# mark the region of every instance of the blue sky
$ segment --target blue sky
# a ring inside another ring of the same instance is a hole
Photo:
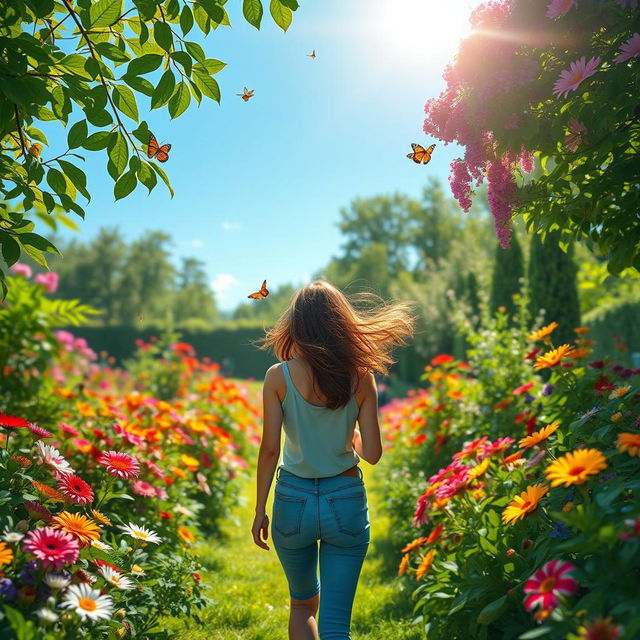
[[[300,285],[339,251],[341,239],[336,225],[340,209],[354,198],[399,191],[418,196],[428,176],[436,176],[446,183],[450,160],[458,154],[454,147],[439,145],[429,166],[417,166],[405,157],[411,142],[429,143],[422,130],[424,100],[443,89],[442,71],[468,28],[468,14],[474,0],[454,0],[446,4],[432,0],[302,0],[288,33],[281,32],[267,15],[259,32],[240,17],[240,0],[228,3],[232,26],[212,32],[203,43],[207,55],[229,63],[217,76],[222,92],[221,106],[208,100],[172,121],[165,111],[148,111],[148,98],[140,99],[141,114],[160,141],[173,143],[169,161],[164,165],[176,193],[173,200],[160,184],[150,196],[142,187],[125,199],[114,203],[112,182],[106,173],[106,154],[88,152],[86,167],[93,199],[86,207],[86,220],[81,223],[80,239],[87,240],[102,226],[118,226],[131,239],[150,229],[164,229],[174,238],[174,258],[191,255],[203,260],[221,309],[232,309],[267,277],[270,288],[289,282]],[[246,85],[256,93],[246,104],[236,94]],[[315,48],[317,59],[306,57]]]

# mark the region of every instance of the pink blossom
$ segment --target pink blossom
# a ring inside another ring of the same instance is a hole
[[[627,42],[623,44],[620,50],[620,54],[614,59],[614,62],[618,63],[624,62],[640,55],[640,33],[635,32]]]
[[[562,71],[554,86],[553,93],[559,97],[563,95],[566,97],[570,91],[576,90],[585,79],[595,74],[597,68],[601,61],[601,57],[593,57],[587,62],[584,55],[578,60],[571,63],[569,69]]]
[[[565,137],[565,147],[574,153],[582,141],[582,134],[586,132],[586,126],[574,118],[572,118],[569,123],[568,128],[569,132]]]
[[[472,204],[470,196],[473,193],[470,185],[472,179],[467,168],[467,164],[459,158],[452,161],[451,165],[451,172],[448,179],[450,183],[452,194],[465,212],[468,212]]]
[[[37,274],[35,278],[35,283],[42,285],[44,289],[50,293],[54,293],[58,287],[58,274],[54,272],[48,272],[41,274]]]
[[[551,0],[547,8],[546,16],[553,19],[566,15],[572,7],[576,6],[576,0]]]
[[[132,490],[137,494],[146,497],[156,497],[156,488],[148,482],[141,480],[136,480],[132,485]]]
[[[32,270],[27,264],[21,263],[16,263],[11,266],[10,270],[16,275],[21,275],[27,278],[31,278],[32,274]]]
[[[524,173],[530,174],[534,171],[535,160],[534,155],[530,152],[523,146],[522,146],[519,160],[521,168]]]
[[[511,166],[511,160],[508,156],[501,159],[497,159],[488,163],[487,173],[488,185],[487,195],[490,211],[493,217],[497,236],[501,247],[505,249],[509,247],[512,230],[511,224],[512,210],[515,203],[514,198],[517,187],[513,178]]]

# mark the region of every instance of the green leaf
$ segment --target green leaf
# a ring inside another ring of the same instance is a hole
[[[545,627],[540,627],[526,632],[518,636],[519,640],[532,640],[535,638],[541,637],[547,635],[552,631],[552,627],[548,626],[543,626]]]
[[[263,13],[263,9],[261,0],[243,0],[243,14],[245,18],[250,24],[259,29]]]
[[[69,130],[67,138],[69,148],[71,149],[79,147],[86,141],[88,132],[86,120],[80,120],[72,126]]]
[[[87,181],[85,173],[80,169],[71,163],[60,159],[56,160],[66,177],[82,194],[87,200],[91,199],[86,187],[86,181]]]
[[[150,163],[142,162],[138,168],[136,173],[139,181],[148,188],[149,194],[157,184],[157,179],[156,175],[152,169]]]
[[[293,16],[292,11],[289,7],[284,5],[280,0],[271,0],[270,5],[270,12],[275,22],[285,33],[291,24]]]
[[[167,69],[162,76],[151,97],[151,109],[159,108],[165,104],[172,96],[175,86],[175,79],[172,71]]]
[[[197,62],[202,63],[206,60],[206,55],[203,49],[199,44],[194,42],[187,41],[184,43],[187,51]]]
[[[21,252],[19,244],[12,236],[6,233],[0,233],[0,240],[2,252],[2,255],[6,263],[9,267],[16,263],[19,260]]]
[[[110,132],[106,131],[100,131],[90,135],[81,146],[88,150],[94,151],[104,149],[107,147],[110,136]]]
[[[128,171],[122,175],[114,185],[114,195],[116,200],[122,199],[131,193],[135,188],[137,184],[137,180],[134,172]]]
[[[172,119],[179,117],[188,107],[191,99],[191,95],[188,87],[185,82],[181,82],[176,88],[168,104],[168,109]]]
[[[115,23],[122,13],[122,0],[98,0],[98,2],[91,2],[89,8],[89,20],[91,27],[107,27]]]
[[[18,237],[18,239],[22,245],[26,248],[27,245],[34,247],[40,251],[52,253],[60,254],[57,248],[47,239],[35,233],[27,232],[29,233],[21,233]]]
[[[499,618],[506,609],[507,607],[507,596],[505,595],[490,603],[483,608],[478,615],[477,620],[478,624],[483,625],[487,625]]]
[[[209,75],[213,75],[217,73],[226,67],[226,63],[220,61],[215,59],[206,59],[202,65],[206,70]]]
[[[154,25],[154,30],[153,30],[155,42],[166,51],[171,51],[173,44],[173,38],[170,26],[166,22],[158,21]]]
[[[185,4],[181,12],[180,17],[180,26],[184,36],[186,36],[193,27],[194,21],[193,14],[189,6]]]
[[[198,26],[205,35],[209,33],[211,28],[211,20],[204,9],[199,5],[194,5],[193,13],[195,21],[198,25]]]
[[[292,10],[292,11],[296,11],[299,7],[297,0],[280,0],[282,4],[286,6]]]
[[[150,163],[150,165],[157,175],[159,175],[167,187],[170,193],[172,198],[174,197],[174,193],[173,189],[165,172],[160,166],[155,163]]]
[[[150,81],[145,78],[138,76],[133,76],[125,74],[122,78],[129,86],[137,92],[141,93],[148,96],[152,96],[154,90],[154,86]]]
[[[130,58],[129,54],[123,51],[113,44],[109,42],[103,42],[93,45],[100,55],[116,62],[127,62]]]
[[[210,77],[207,73],[194,68],[193,79],[196,85],[204,95],[220,103],[220,91],[218,83],[215,79]]]
[[[192,65],[192,57],[187,53],[183,51],[176,51],[170,54],[171,58],[180,64],[183,68],[186,75],[189,76],[191,75]]]
[[[134,93],[129,87],[122,85],[114,86],[112,97],[115,105],[121,112],[136,122],[138,122],[138,109]]]
[[[121,132],[117,132],[109,147],[108,155],[116,170],[116,178],[120,176],[126,168],[129,159],[128,146],[123,134]]]
[[[66,193],[67,189],[66,181],[63,174],[59,170],[54,168],[50,168],[47,173],[47,182],[52,189],[58,194]]]
[[[199,0],[199,6],[205,11],[207,15],[215,25],[219,24],[223,21],[225,13],[221,6],[214,0]]]
[[[162,62],[164,55],[149,53],[132,60],[127,67],[127,73],[133,76],[142,75],[156,70]]]

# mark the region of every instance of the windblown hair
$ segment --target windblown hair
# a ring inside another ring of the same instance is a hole
[[[288,308],[260,341],[262,349],[272,348],[278,360],[284,361],[301,356],[310,366],[313,374],[314,388],[320,391],[329,409],[336,409],[347,405],[353,392],[353,383],[369,371],[386,374],[393,361],[391,354],[394,347],[408,344],[405,339],[412,335],[415,320],[408,303],[386,303],[371,293],[357,293],[349,300],[339,289],[324,281],[316,281],[296,291]]]

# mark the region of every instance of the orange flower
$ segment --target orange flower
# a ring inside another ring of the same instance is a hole
[[[403,556],[398,569],[398,576],[401,576],[405,574],[407,570],[409,563],[409,556],[410,555],[407,554],[403,555]]]
[[[593,349],[585,347],[581,347],[573,350],[569,356],[570,358],[575,359],[580,359],[585,357],[593,353]]]
[[[607,467],[606,459],[602,453],[596,449],[579,449],[574,452],[570,452],[550,464],[546,471],[547,478],[551,483],[552,487],[563,485],[566,487],[584,483],[590,476],[598,473]]]
[[[416,549],[427,544],[428,537],[420,537],[415,539],[406,545],[401,551],[401,553],[406,554],[410,553]]]
[[[523,451],[521,450],[515,453],[508,456],[503,459],[503,463],[508,465],[511,464],[518,464],[518,463],[523,461],[522,458]]]
[[[547,339],[550,334],[558,327],[558,323],[554,321],[548,325],[538,330],[531,333],[527,340],[530,342]]]
[[[548,487],[541,484],[536,484],[529,487],[519,495],[514,498],[504,510],[502,516],[502,520],[504,524],[513,524],[520,519],[524,518],[525,515],[536,509],[541,499],[545,496],[548,491]]]
[[[435,555],[435,549],[430,549],[425,555],[422,559],[416,571],[416,580],[422,580],[433,564],[433,560]]]
[[[12,562],[13,558],[13,551],[7,546],[5,542],[0,542],[0,567],[1,567]]]
[[[62,529],[77,537],[81,546],[86,546],[93,540],[98,540],[100,537],[100,531],[98,525],[91,519],[81,514],[64,511],[52,518],[51,523],[53,527]]]
[[[589,331],[591,329],[588,327],[576,327],[578,328],[574,328],[574,332],[578,334],[583,334]]]
[[[570,344],[564,344],[550,351],[541,356],[538,356],[534,364],[534,369],[538,370],[555,366],[567,357],[571,357],[575,349]]]
[[[524,448],[529,448],[534,446],[545,440],[553,434],[558,429],[560,425],[559,421],[556,421],[551,424],[542,428],[538,431],[531,434],[531,435],[520,440],[519,447]]]
[[[102,524],[106,526],[112,526],[112,523],[108,517],[101,512],[95,509],[91,509],[91,512],[95,519]]]
[[[62,493],[55,489],[37,481],[32,481],[32,485],[38,492],[43,498],[61,502],[65,502],[65,497]]]
[[[619,434],[616,444],[619,451],[623,452],[627,451],[630,456],[640,457],[640,434],[624,432]]]
[[[178,529],[178,533],[183,540],[188,543],[192,543],[196,540],[195,536],[185,527],[183,526],[179,526]]]

